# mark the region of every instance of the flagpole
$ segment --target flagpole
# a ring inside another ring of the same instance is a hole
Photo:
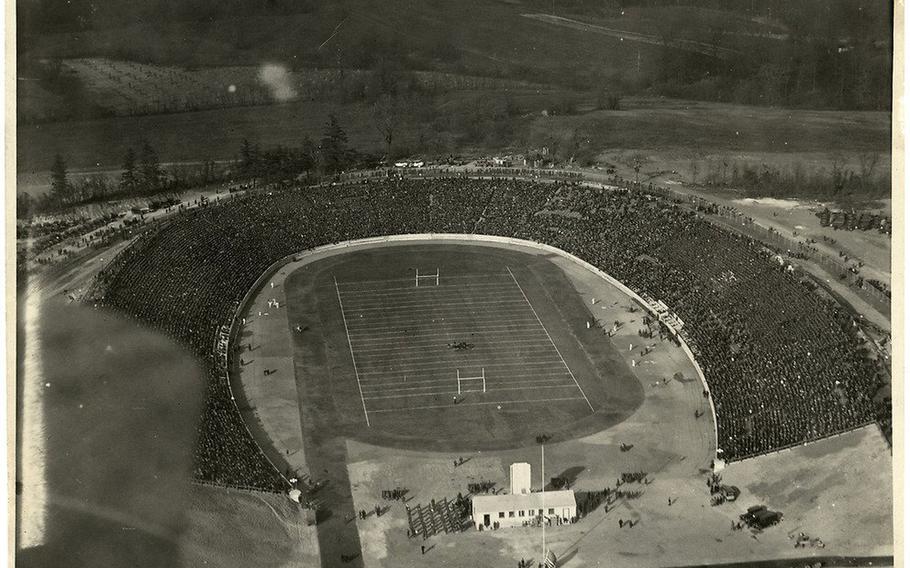
[[[542,540],[542,562],[546,564],[545,526],[545,519],[544,514],[546,514],[545,499],[544,501],[545,489],[544,462],[544,446],[542,442],[541,447],[541,475],[542,491],[541,506],[544,512],[541,516]]]

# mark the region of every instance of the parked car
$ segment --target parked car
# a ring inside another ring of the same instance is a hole
[[[730,485],[722,485],[719,487],[719,491],[723,496],[726,502],[731,502],[736,501],[740,494],[740,490],[738,487]]]
[[[748,508],[746,513],[741,515],[740,519],[746,522],[751,528],[764,529],[779,523],[783,516],[781,512],[772,511],[763,505],[757,505]]]

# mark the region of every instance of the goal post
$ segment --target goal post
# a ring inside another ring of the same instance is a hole
[[[430,279],[433,283],[432,285],[438,286],[439,282],[440,272],[437,266],[435,273],[425,274],[420,274],[419,269],[415,269],[415,286],[418,287],[420,286],[421,279]]]
[[[471,381],[481,381],[481,391],[473,390],[468,390],[464,392],[481,392],[485,393],[486,391],[485,368],[481,368],[481,374],[476,376],[462,376],[460,373],[460,369],[456,369],[457,391],[459,395],[463,392],[462,387],[462,383],[466,381],[468,387],[471,383]]]

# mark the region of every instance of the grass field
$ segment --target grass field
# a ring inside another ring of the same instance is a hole
[[[529,115],[514,118],[515,134],[512,145],[518,152],[541,146],[557,148],[575,135],[593,149],[608,154],[620,151],[666,156],[687,165],[715,154],[734,159],[748,153],[750,160],[789,165],[802,160],[828,159],[832,152],[841,152],[851,161],[861,152],[890,152],[890,117],[889,113],[764,109],[759,113],[749,106],[640,98],[623,100],[621,111],[593,111],[563,116],[539,116],[553,96],[528,90],[509,92]],[[175,114],[125,117],[24,126],[17,131],[17,186],[49,186],[48,170],[56,152],[62,153],[71,169],[94,168],[100,170],[119,169],[127,147],[138,147],[140,139],[150,140],[163,162],[188,162],[237,158],[244,137],[265,147],[277,145],[299,146],[306,137],[318,141],[329,113],[335,113],[348,134],[351,145],[363,152],[381,152],[385,146],[367,104],[335,105],[323,102],[297,102],[279,105],[229,108]],[[445,131],[437,134],[441,151],[494,152],[500,149],[459,141],[466,117],[471,116],[471,108],[501,91],[454,92],[434,99],[433,113]],[[396,146],[412,147],[421,135],[415,116],[400,124]]]
[[[544,258],[486,247],[398,246],[332,257],[296,270],[286,281],[289,323],[294,337],[296,375],[307,387],[300,403],[322,416],[334,407],[341,422],[331,425],[352,437],[418,449],[479,449],[531,444],[540,433],[563,438],[600,430],[627,417],[640,403],[642,395],[624,362],[604,338],[602,330],[586,328],[586,308],[561,271]],[[440,270],[439,286],[432,277],[415,286],[415,271],[419,266],[422,275]],[[452,348],[449,343],[468,343],[464,349]]]
[[[509,269],[500,272],[450,275],[421,280],[408,278],[337,283],[342,306],[367,418],[373,413],[373,424],[389,414],[427,410],[458,414],[461,420],[470,419],[475,407],[487,405],[515,405],[538,412],[548,412],[549,407],[579,407],[594,412],[583,392]],[[456,342],[464,342],[464,348],[454,347]]]

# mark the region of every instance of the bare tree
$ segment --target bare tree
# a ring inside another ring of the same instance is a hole
[[[862,189],[865,190],[869,182],[870,182],[881,157],[879,153],[875,152],[864,152],[859,154],[860,170],[860,178]]]
[[[624,160],[625,165],[633,169],[635,173],[635,183],[639,184],[639,175],[642,168],[648,160],[647,156],[641,153],[633,153],[631,156]]]
[[[373,105],[372,112],[375,126],[382,137],[386,147],[386,159],[392,160],[392,145],[403,118],[403,114],[402,103],[398,98],[388,94],[382,94]]]

